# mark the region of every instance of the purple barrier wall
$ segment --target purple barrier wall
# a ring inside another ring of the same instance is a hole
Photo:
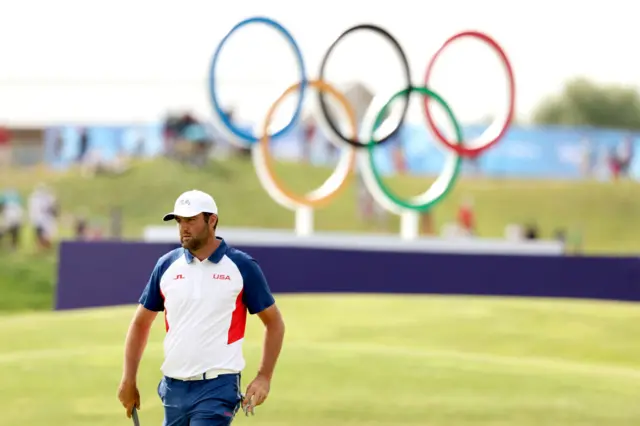
[[[603,299],[630,301],[640,301],[640,258],[514,256],[342,250],[321,248],[242,246],[236,247],[249,253],[260,262],[274,293],[358,292],[363,293],[415,293],[526,296]],[[171,244],[101,242],[97,243],[63,242],[60,248],[56,309],[66,309],[136,303],[159,256],[178,246]]]

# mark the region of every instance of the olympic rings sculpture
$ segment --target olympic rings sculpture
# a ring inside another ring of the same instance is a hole
[[[245,147],[251,147],[254,166],[260,181],[270,196],[280,204],[293,210],[312,209],[325,205],[337,196],[346,186],[356,164],[361,168],[362,177],[367,189],[378,203],[391,212],[398,214],[427,211],[446,196],[453,186],[460,172],[462,158],[473,158],[496,144],[504,135],[510,126],[515,112],[515,78],[510,62],[501,46],[489,36],[479,31],[463,31],[448,38],[431,58],[426,69],[422,85],[414,87],[407,57],[398,41],[388,32],[379,26],[368,24],[356,25],[346,30],[332,43],[323,57],[317,79],[308,79],[303,54],[296,40],[286,28],[274,20],[266,17],[252,17],[237,23],[223,38],[214,51],[209,70],[209,93],[217,127]],[[217,91],[216,69],[222,49],[229,38],[239,30],[251,24],[266,25],[282,35],[291,48],[298,64],[300,78],[298,82],[293,84],[272,104],[267,113],[259,135],[253,134],[236,126],[222,108]],[[429,83],[435,63],[442,53],[452,42],[465,37],[478,39],[486,44],[496,52],[504,66],[507,77],[508,97],[508,107],[504,117],[495,121],[488,129],[475,140],[465,140],[459,123],[450,107],[442,97],[429,88]],[[353,108],[345,97],[324,79],[326,66],[332,52],[343,39],[356,31],[369,31],[377,33],[389,41],[397,53],[404,70],[405,86],[395,93],[377,95],[370,104],[359,128]],[[448,153],[443,172],[426,192],[409,200],[404,200],[395,195],[384,183],[374,161],[375,148],[391,140],[403,126],[409,105],[409,98],[412,93],[418,93],[424,97],[423,107],[427,125],[437,141],[441,142]],[[331,143],[337,146],[341,152],[338,164],[329,178],[317,189],[305,195],[294,194],[276,177],[268,143],[285,135],[298,124],[308,88],[318,91],[317,103],[318,123]],[[296,109],[291,119],[284,127],[270,134],[269,128],[276,110],[285,98],[297,90],[298,94]],[[431,99],[442,106],[455,130],[455,139],[449,141],[437,127],[429,108]],[[348,135],[344,135],[329,111],[326,99],[327,94],[336,99],[346,114],[350,130]],[[391,105],[400,99],[404,99],[404,105],[396,125],[390,130],[383,123],[385,114],[389,111]]]

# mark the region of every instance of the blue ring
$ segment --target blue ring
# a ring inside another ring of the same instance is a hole
[[[209,78],[209,90],[212,106],[214,111],[219,117],[223,125],[236,136],[242,140],[251,144],[256,143],[260,138],[235,126],[220,106],[219,100],[217,96],[215,70],[221,50],[224,44],[234,32],[247,25],[254,23],[261,23],[273,28],[284,36],[294,51],[300,72],[300,83],[299,100],[297,104],[296,109],[289,123],[279,131],[270,136],[274,139],[282,136],[287,132],[291,130],[298,120],[302,112],[305,91],[308,85],[306,70],[302,53],[297,43],[289,31],[277,22],[269,18],[263,17],[252,17],[244,20],[236,24],[219,43],[213,55],[210,67]]]

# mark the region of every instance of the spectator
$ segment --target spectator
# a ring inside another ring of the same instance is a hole
[[[539,237],[539,233],[537,225],[535,223],[532,223],[525,225],[525,231],[524,235],[526,240],[537,240]]]
[[[83,214],[80,214],[74,217],[74,227],[75,239],[81,241],[87,239],[88,235],[88,220],[86,216],[83,211]]]
[[[597,158],[594,143],[589,139],[585,137],[582,141],[582,150],[581,167],[583,176],[588,177],[592,177],[595,168],[597,164]]]
[[[177,120],[173,115],[168,115],[165,119],[163,125],[163,130],[162,128],[164,143],[164,150],[165,154],[168,158],[172,158],[174,153],[175,145],[178,135],[175,127]]]
[[[317,128],[313,118],[309,117],[303,121],[303,136],[301,145],[301,159],[304,163],[309,164],[311,163],[311,154],[313,142],[317,132]],[[330,142],[329,145],[333,145]]]
[[[63,160],[64,140],[63,135],[61,130],[57,130],[55,133],[53,145],[53,162],[60,162]]]
[[[625,178],[629,176],[629,169],[631,164],[633,160],[634,152],[633,141],[631,137],[627,137],[617,146],[616,153],[617,161],[619,165],[619,172],[621,176]]]
[[[88,130],[84,128],[80,130],[80,142],[78,154],[77,159],[77,164],[82,164],[89,150],[89,143],[90,145]]]
[[[20,232],[21,230],[24,211],[18,194],[16,191],[9,191],[3,196],[2,205],[3,232],[10,240],[10,246],[13,250],[17,250],[19,245]]]
[[[189,147],[186,160],[191,164],[195,166],[201,167],[205,165],[209,157],[209,153],[211,148],[212,142],[204,126],[198,123],[192,124],[182,130],[183,142]]]
[[[463,231],[463,233],[470,236],[475,234],[475,216],[473,206],[473,200],[470,198],[465,198],[459,207],[457,220],[459,228]]]
[[[36,232],[37,244],[40,249],[46,249],[50,248],[54,237],[57,225],[58,209],[56,198],[50,189],[43,184],[39,184],[34,190],[29,198],[28,205],[29,214],[31,223]]]

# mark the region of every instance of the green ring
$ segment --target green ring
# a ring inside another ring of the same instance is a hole
[[[444,189],[435,196],[431,196],[424,202],[420,204],[404,200],[395,195],[384,183],[381,176],[376,167],[373,154],[377,144],[374,135],[375,132],[381,124],[384,116],[387,110],[394,101],[401,97],[408,97],[412,92],[416,92],[422,95],[429,96],[442,106],[453,123],[456,135],[457,143],[462,144],[463,138],[460,126],[451,109],[441,96],[426,87],[415,87],[411,86],[400,91],[394,94],[386,104],[382,107],[375,120],[371,134],[371,138],[367,146],[369,164],[374,177],[379,187],[387,198],[399,207],[422,212],[427,211],[448,195],[452,189],[459,175],[461,169],[462,157],[455,153],[448,154],[455,157],[455,163],[447,178],[446,170],[441,174],[426,192],[414,198],[418,199],[425,196],[441,179],[445,179]]]

